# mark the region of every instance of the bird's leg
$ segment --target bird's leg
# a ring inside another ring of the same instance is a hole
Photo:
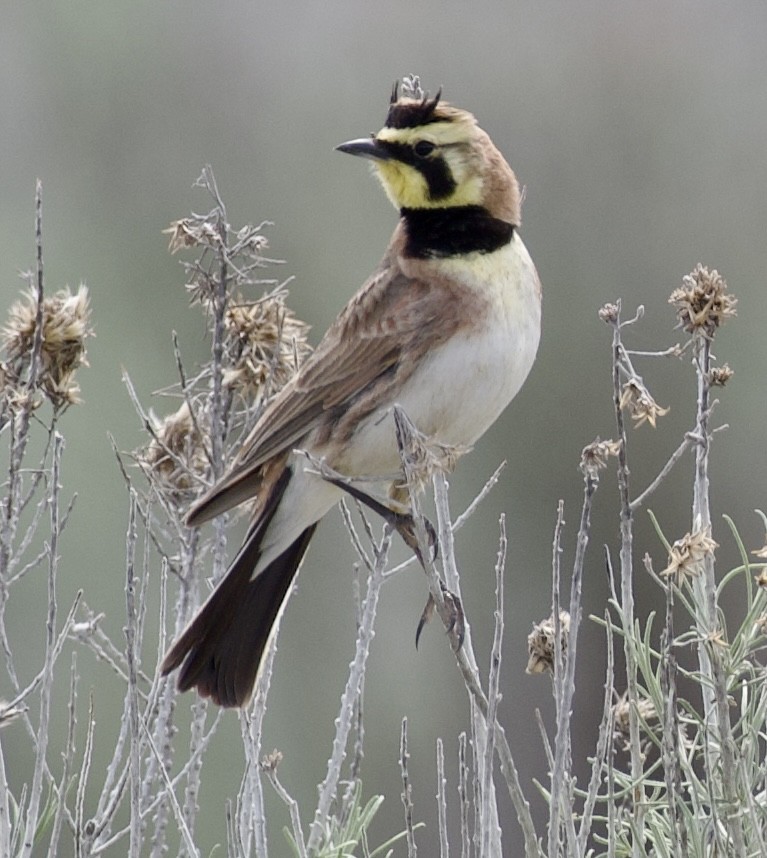
[[[319,461],[306,454],[312,464],[323,479],[346,493],[383,518],[399,533],[405,543],[413,551],[425,572],[426,567],[417,536],[415,519],[406,503],[400,500],[395,489],[393,497],[382,500],[359,488],[353,481],[332,469],[323,461]],[[452,637],[453,647],[456,652],[462,647],[465,631],[464,613],[460,598],[449,590],[440,579],[444,608],[440,613],[448,635]],[[416,633],[416,648],[424,626],[432,618],[436,605],[433,597],[429,595],[426,605],[419,620]],[[436,531],[431,522],[424,516],[424,524],[431,554],[430,562],[434,562],[438,555],[438,539]]]
[[[426,567],[416,531],[416,523],[412,514],[405,505],[392,498],[385,503],[365,492],[342,477],[323,474],[323,478],[338,487],[384,518],[400,535],[408,547],[412,549],[425,572]],[[444,610],[440,612],[447,634],[451,637],[454,650],[459,651],[463,644],[465,629],[464,613],[460,597],[450,591],[440,578],[440,586],[443,598]],[[423,627],[432,618],[436,605],[431,593],[417,625],[415,642],[417,647]],[[429,520],[424,517],[424,524],[431,554],[430,563],[435,562],[438,552],[438,538],[435,528]],[[391,507],[401,507],[400,511]]]
[[[415,520],[407,507],[393,499],[389,499],[385,502],[364,491],[343,476],[330,473],[326,469],[321,472],[323,479],[339,488],[379,515],[397,531],[407,545],[415,554],[421,564],[424,565],[415,527]],[[438,544],[436,530],[428,519],[424,519],[432,562],[437,558]]]

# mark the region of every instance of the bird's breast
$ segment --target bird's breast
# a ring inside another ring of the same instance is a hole
[[[474,294],[465,303],[471,317],[448,339],[425,354],[391,402],[382,403],[382,407],[364,421],[346,454],[352,455],[344,463],[352,473],[382,474],[397,469],[399,462],[390,407],[399,403],[420,431],[444,444],[471,445],[488,429],[520,389],[533,364],[540,337],[540,285],[534,265],[521,239],[516,234],[509,244],[495,253],[440,260],[441,273]]]

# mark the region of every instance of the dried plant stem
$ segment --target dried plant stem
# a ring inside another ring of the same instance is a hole
[[[470,858],[471,845],[469,825],[469,811],[470,807],[469,788],[469,765],[467,759],[467,737],[465,732],[461,732],[459,736],[458,762],[459,768],[459,780],[458,787],[460,807],[461,854],[461,858]]]
[[[131,491],[128,529],[126,543],[126,612],[127,622],[125,631],[128,668],[128,722],[130,730],[129,770],[130,820],[129,857],[140,858],[142,843],[141,806],[140,798],[141,790],[140,735],[141,737],[137,678],[138,670],[136,588],[135,562],[137,534],[136,512],[137,506],[135,493]]]
[[[496,584],[496,602],[494,632],[488,679],[488,710],[486,719],[487,731],[485,742],[481,789],[482,789],[480,810],[481,832],[481,855],[492,855],[501,841],[502,832],[498,817],[495,791],[493,781],[493,766],[498,705],[500,701],[500,674],[504,624],[503,596],[504,592],[503,584],[507,547],[507,540],[504,515],[499,520],[500,531],[499,546],[495,570]]]
[[[606,662],[602,719],[600,723],[596,749],[592,765],[591,775],[584,803],[578,835],[577,853],[580,857],[588,855],[589,838],[591,837],[594,811],[599,795],[599,791],[606,759],[611,766],[613,752],[612,741],[612,720],[614,692],[614,652],[613,637],[609,622],[609,613],[606,609],[605,614],[607,664]]]
[[[713,552],[706,552],[701,563],[701,572],[692,581],[699,640],[698,651],[700,670],[706,681],[702,683],[709,777],[714,778],[721,757],[721,778],[724,816],[729,836],[728,851],[736,858],[745,858],[746,852],[741,819],[742,810],[736,760],[737,752],[732,732],[726,670],[718,639],[721,632],[719,617]],[[709,421],[711,408],[710,397],[711,341],[702,330],[694,334],[693,355],[697,381],[697,411],[695,469],[692,516],[694,531],[709,534],[711,529],[709,467],[710,451]]]
[[[400,764],[403,787],[401,797],[405,813],[405,820],[408,858],[417,858],[417,847],[414,835],[412,789],[410,782],[408,769],[409,759],[407,725],[407,717],[402,719],[400,746]]]
[[[341,776],[341,770],[350,733],[355,721],[356,704],[360,695],[374,631],[374,624],[381,588],[385,580],[384,576],[392,534],[391,530],[387,525],[381,544],[377,547],[374,568],[368,578],[368,585],[358,632],[355,653],[341,700],[341,705],[326,776],[319,788],[319,798],[307,843],[307,851],[311,854],[316,852],[321,842],[325,823],[330,816],[331,807],[336,795]]]
[[[649,484],[645,490],[631,501],[629,509],[633,512],[643,505],[658,487],[663,483],[670,473],[675,465],[689,448],[693,441],[687,435],[672,454],[664,466],[653,481]]]
[[[633,542],[633,517],[630,498],[627,452],[627,435],[621,402],[621,366],[624,353],[621,337],[620,304],[618,304],[616,318],[613,324],[612,358],[613,402],[620,447],[618,453],[618,483],[620,502],[620,545],[621,595],[620,614],[624,635],[624,651],[629,707],[629,735],[631,766],[631,778],[633,785],[632,801],[635,813],[634,822],[637,834],[632,845],[632,858],[641,858],[644,839],[644,824],[643,820],[645,803],[643,771],[643,757],[641,751],[638,713],[639,693],[637,681],[637,662],[634,645]]]
[[[60,483],[60,465],[65,440],[57,433],[54,443],[52,466],[52,476],[49,499],[50,511],[50,532],[51,536],[48,569],[48,611],[46,629],[45,663],[41,687],[39,720],[36,739],[35,765],[30,795],[22,852],[22,856],[31,856],[34,845],[35,832],[38,822],[44,784],[45,763],[49,737],[49,723],[57,644],[56,622],[57,618],[57,585],[59,557],[58,552],[58,539],[60,531],[59,511]]]
[[[277,776],[276,765],[265,764],[263,769],[269,781],[277,794],[288,807],[293,835],[294,841],[297,847],[300,858],[307,858],[308,855],[305,844],[298,805],[294,798],[291,796],[282,784]]]
[[[440,849],[440,858],[449,858],[449,846],[447,822],[447,811],[446,780],[444,768],[444,752],[442,739],[438,736],[436,746],[437,792],[438,826]]]
[[[570,622],[567,646],[567,656],[562,666],[561,649],[561,626],[558,606],[555,601],[554,612],[555,692],[557,727],[554,748],[554,764],[551,773],[551,790],[548,850],[548,858],[554,858],[560,854],[560,825],[564,825],[567,840],[575,850],[577,839],[572,816],[573,795],[571,722],[572,724],[572,704],[575,691],[575,672],[577,657],[578,630],[580,625],[583,572],[587,545],[589,540],[591,511],[598,480],[589,472],[585,478],[584,494],[571,583],[569,608]],[[558,568],[558,542],[561,532],[561,518],[562,508],[560,503],[555,538],[554,561]],[[560,673],[555,672],[559,663]]]
[[[517,769],[502,725],[496,721],[494,725],[495,749],[504,778],[524,836],[526,858],[542,858],[543,853],[540,848],[528,801],[522,789]],[[447,480],[442,473],[436,473],[433,480],[437,518],[438,539],[448,585],[460,596],[457,566],[455,560],[453,533],[450,517]],[[470,628],[467,620],[463,646],[454,654],[473,705],[481,716],[481,729],[485,729],[489,715],[489,702],[480,682],[479,673],[471,639]],[[430,592],[435,599],[441,590],[439,584],[434,585],[430,576]],[[479,746],[474,749],[477,755],[481,753]]]

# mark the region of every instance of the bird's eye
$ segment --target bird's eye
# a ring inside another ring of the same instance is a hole
[[[416,156],[420,158],[425,158],[432,154],[432,153],[436,147],[434,143],[426,140],[421,140],[414,144],[413,150]]]

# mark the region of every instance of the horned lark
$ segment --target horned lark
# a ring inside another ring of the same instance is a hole
[[[411,89],[401,96],[395,85],[384,127],[375,135],[341,144],[338,150],[370,160],[400,218],[380,266],[346,306],[298,373],[265,409],[226,476],[192,507],[187,522],[194,527],[249,499],[256,498],[256,510],[244,542],[227,573],[163,660],[163,675],[181,666],[178,689],[192,689],[224,706],[242,706],[249,700],[270,638],[317,523],[342,495],[342,489],[318,476],[300,451],[305,451],[347,477],[381,479],[383,489],[393,489],[401,473],[391,408],[398,403],[421,432],[447,445],[472,445],[491,425],[521,387],[533,363],[539,342],[541,289],[536,269],[519,234],[521,200],[518,182],[504,158],[470,113]]]

